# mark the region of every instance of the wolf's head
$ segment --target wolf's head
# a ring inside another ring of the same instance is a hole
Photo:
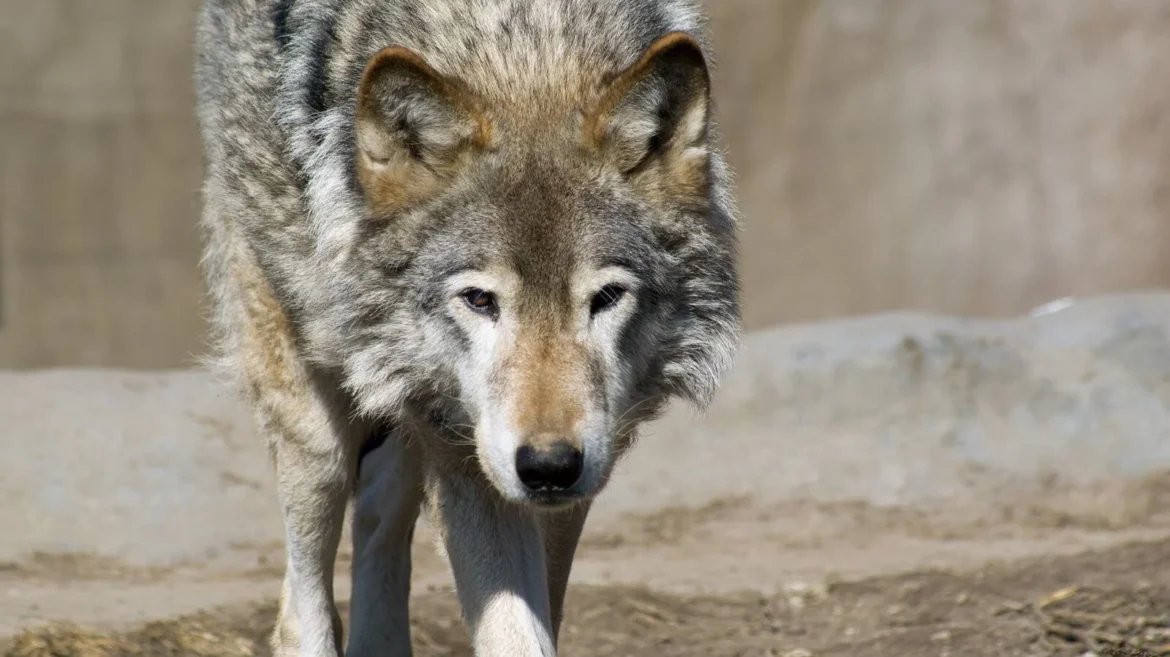
[[[557,80],[523,98],[476,88],[456,72],[440,74],[411,49],[387,48],[368,60],[357,93],[355,167],[368,212],[357,257],[366,281],[348,318],[347,376],[364,410],[383,413],[406,406],[442,427],[451,442],[465,441],[496,488],[508,499],[550,504],[588,497],[600,490],[634,428],[675,395],[704,406],[731,361],[739,338],[739,290],[735,266],[735,212],[723,163],[709,142],[709,73],[699,44],[681,32],[660,37],[632,64],[588,80]]]

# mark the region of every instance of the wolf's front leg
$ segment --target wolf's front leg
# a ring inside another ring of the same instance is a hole
[[[445,545],[451,564],[464,617],[471,631],[474,651],[477,657],[553,657],[556,653],[550,619],[549,593],[542,538],[538,523],[530,511],[502,500],[487,483],[479,479],[440,475],[434,487],[432,504],[442,528]]]
[[[287,559],[278,619],[270,639],[276,657],[333,657],[339,655],[342,628],[333,597],[334,564],[356,461],[356,447],[373,427],[354,419],[352,400],[342,392],[339,373],[312,366],[302,356],[294,326],[274,296],[262,272],[248,257],[248,247],[230,240],[243,239],[225,232],[218,266],[222,267],[220,329],[227,335],[226,350],[270,451],[284,523]],[[217,218],[215,206],[207,206],[207,221],[235,225],[228,218]]]
[[[549,586],[550,611],[554,641],[558,639],[563,615],[563,606],[575,552],[591,506],[590,502],[582,502],[572,507],[540,514],[540,518],[545,548]]]
[[[370,428],[352,420],[349,403],[338,394],[335,379],[310,369],[293,357],[272,348],[261,362],[255,352],[245,352],[252,363],[264,363],[268,368],[249,368],[253,404],[272,453],[285,529],[287,562],[278,618],[271,639],[274,654],[280,657],[332,657],[341,655],[342,626],[334,603],[333,580],[335,560],[355,465],[355,447]]]
[[[277,624],[272,637],[272,647],[276,657],[332,657],[341,655],[342,626],[335,605],[333,591],[333,572],[348,496],[351,463],[349,442],[345,437],[326,432],[316,435],[287,428],[283,435],[275,438],[273,447],[278,481],[278,492],[283,511],[286,536],[287,565]]]
[[[411,543],[423,495],[420,456],[416,446],[410,445],[400,429],[384,437],[386,442],[371,451],[360,460],[356,490],[353,526],[354,558],[350,612],[350,633],[346,657],[408,657],[412,654],[408,610],[411,569]]]

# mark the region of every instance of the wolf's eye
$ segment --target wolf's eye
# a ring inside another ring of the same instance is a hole
[[[590,312],[594,315],[610,308],[617,304],[627,291],[624,287],[614,284],[603,286],[600,291],[596,293],[591,302]]]
[[[462,292],[461,295],[464,300],[473,311],[483,314],[490,315],[496,314],[497,310],[496,300],[494,294],[477,288],[472,288]]]

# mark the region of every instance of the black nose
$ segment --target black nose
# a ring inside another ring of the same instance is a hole
[[[525,445],[518,448],[515,458],[518,477],[525,487],[532,491],[563,490],[571,488],[580,477],[583,467],[583,454],[579,449],[564,441],[558,441],[550,444],[539,446]]]

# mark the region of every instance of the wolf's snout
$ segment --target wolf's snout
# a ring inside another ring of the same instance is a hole
[[[582,451],[564,440],[541,445],[524,445],[517,449],[515,460],[517,474],[522,484],[531,491],[567,490],[577,483],[582,473],[584,461]]]

